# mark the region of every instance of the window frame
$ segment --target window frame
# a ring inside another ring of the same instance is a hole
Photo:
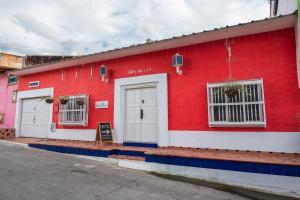
[[[89,107],[89,95],[75,95],[73,96],[69,96],[68,95],[69,99],[68,103],[64,105],[61,104],[59,100],[58,124],[58,125],[67,126],[81,126],[85,127],[88,126]],[[65,112],[75,112],[78,111],[82,111],[84,116],[85,120],[80,121],[76,122],[72,122],[65,120],[64,122],[62,119],[62,113]],[[76,98],[85,98],[84,102],[85,101],[86,103],[84,104],[82,109],[73,109],[71,110],[63,108],[71,101],[70,100],[71,99],[75,99],[75,104],[76,102]]]
[[[17,84],[18,80],[18,77],[14,75],[10,75],[9,77],[8,75],[8,85],[13,85]],[[10,81],[12,77],[13,79],[14,77],[15,81],[11,82]]]
[[[214,112],[209,108],[212,108],[217,105],[217,103],[212,103],[210,102],[214,100],[210,98],[210,93],[209,89],[212,88],[221,87],[226,85],[226,82],[208,83],[207,84],[207,95],[208,117],[208,123],[209,127],[251,127],[266,128],[266,116],[265,105],[264,88],[263,79],[261,78],[262,79],[241,80],[232,82],[243,85],[258,84],[260,85],[261,101],[256,101],[248,102],[244,101],[244,96],[243,98],[243,102],[239,102],[231,103],[228,102],[219,104],[221,106],[235,105],[239,105],[243,106],[243,108],[247,105],[255,104],[262,105],[262,108],[259,113],[263,119],[264,120],[260,122],[256,121],[247,121],[244,118],[244,122],[239,122],[217,121],[213,121],[213,117],[211,113],[212,112]],[[228,114],[227,109],[226,110],[225,114],[227,115]]]

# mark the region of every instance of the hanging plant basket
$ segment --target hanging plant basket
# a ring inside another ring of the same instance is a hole
[[[45,99],[44,99],[46,103],[50,104],[53,103],[54,100],[53,97],[45,97]]]
[[[80,106],[84,105],[84,100],[82,99],[77,99],[76,102],[76,104]]]
[[[60,99],[60,103],[63,105],[67,104],[69,100],[69,97],[67,96],[61,96]]]
[[[244,92],[245,90],[245,88],[241,85],[237,83],[233,82],[230,82],[226,83],[226,84],[223,89],[223,93],[229,98],[231,99],[235,97],[240,93],[238,92]]]
[[[238,95],[239,91],[237,88],[231,87],[230,88],[226,88],[224,91],[224,92],[228,98],[233,98]]]

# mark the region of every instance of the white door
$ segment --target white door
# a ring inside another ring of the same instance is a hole
[[[41,98],[36,98],[32,99],[25,99],[21,102],[23,102],[22,106],[21,127],[21,136],[24,137],[47,138],[48,134],[49,126],[50,108],[51,104],[47,104],[44,100],[41,100]]]
[[[155,86],[151,86],[153,87],[148,87],[128,89],[125,90],[125,136],[124,138],[125,142],[129,142],[152,143],[157,143],[157,90]]]

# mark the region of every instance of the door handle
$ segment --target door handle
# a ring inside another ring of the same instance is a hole
[[[141,109],[140,112],[140,119],[143,119],[144,115],[143,109]]]

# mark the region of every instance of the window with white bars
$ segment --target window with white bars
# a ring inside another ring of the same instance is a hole
[[[78,96],[69,96],[69,101],[65,104],[63,104],[59,103],[59,117],[58,123],[59,125],[80,126],[87,126],[88,124],[88,116],[89,96],[87,95],[80,95]]]
[[[266,122],[264,101],[263,82],[261,78],[257,80],[236,81],[231,83],[240,87],[236,95],[231,96],[226,94],[225,89],[228,83],[217,83],[207,84],[208,105],[209,125],[211,127],[266,127]]]

